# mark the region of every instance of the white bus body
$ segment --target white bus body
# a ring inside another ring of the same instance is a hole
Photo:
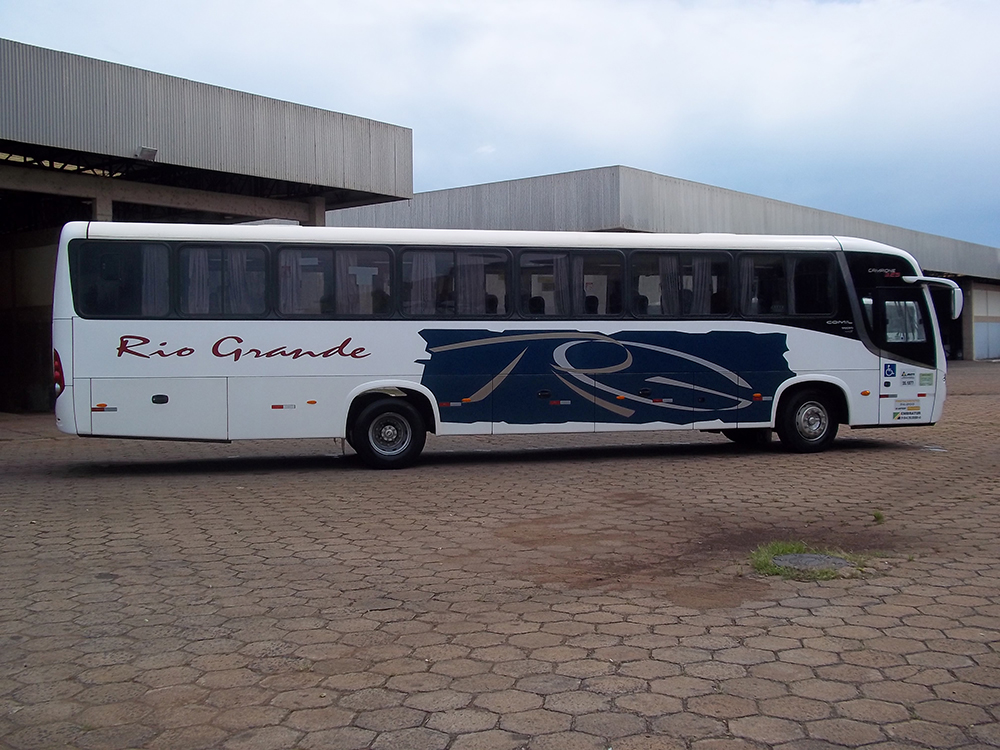
[[[508,232],[100,223],[69,223],[62,232],[56,269],[53,315],[57,426],[77,435],[222,441],[274,438],[347,438],[373,467],[403,467],[417,458],[427,429],[440,435],[683,429],[721,430],[734,440],[752,442],[775,430],[794,451],[820,450],[830,445],[839,423],[865,427],[933,424],[940,418],[945,398],[945,356],[926,284],[944,283],[954,288],[954,316],[961,310],[961,294],[951,281],[924,278],[914,258],[903,251],[864,240],[829,237]],[[685,312],[700,283],[705,288],[704,315]],[[212,290],[229,290],[261,301],[212,301]],[[766,313],[757,312],[762,287],[782,298]],[[368,300],[384,282],[382,308]],[[341,308],[319,302],[322,286]],[[562,310],[553,316],[540,312],[546,301]],[[468,287],[487,298],[469,303]],[[434,309],[416,298],[438,296]]]

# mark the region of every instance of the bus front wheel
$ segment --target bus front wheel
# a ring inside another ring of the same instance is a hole
[[[822,392],[815,390],[803,390],[792,394],[783,403],[776,426],[779,437],[783,445],[790,450],[801,453],[818,452],[826,449],[833,443],[838,431],[838,421],[830,398]]]
[[[374,402],[363,409],[352,428],[350,443],[364,463],[373,468],[384,469],[404,468],[414,463],[423,449],[426,436],[424,423],[418,411],[408,402],[401,398],[386,398]]]

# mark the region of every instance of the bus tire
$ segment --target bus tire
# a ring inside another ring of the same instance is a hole
[[[726,429],[722,430],[722,434],[738,446],[749,448],[764,448],[771,442],[772,436],[772,430],[769,428],[744,428],[742,429]]]
[[[419,456],[424,446],[426,435],[424,423],[418,411],[405,398],[389,397],[371,403],[361,411],[351,430],[351,444],[363,462],[371,468],[382,469],[397,469],[412,465]]]
[[[831,397],[819,390],[805,389],[795,392],[783,399],[776,426],[779,437],[783,445],[789,450],[800,453],[820,452],[828,448],[836,437],[839,425]]]

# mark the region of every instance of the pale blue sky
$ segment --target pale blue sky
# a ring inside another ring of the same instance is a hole
[[[504,2],[453,0],[154,2],[143,0],[0,0],[0,36],[281,99],[408,126],[414,131],[414,184],[417,191],[619,164],[984,244],[1000,244],[1000,0],[508,0]]]

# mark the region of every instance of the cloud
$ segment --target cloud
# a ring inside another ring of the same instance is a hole
[[[1000,109],[1000,46],[994,39],[1000,24],[1000,4],[992,0],[557,0],[512,0],[471,3],[460,0],[367,0],[363,2],[175,2],[168,11],[156,3],[108,1],[85,4],[54,0],[16,9],[0,7],[0,26],[9,37],[226,86],[413,127],[416,188],[429,189],[618,163],[845,212],[863,208],[866,217],[928,229],[928,212],[906,211],[905,205],[933,205],[942,217],[965,215],[973,204],[986,211],[1000,184],[1000,147],[995,136]],[[976,236],[1000,245],[1000,221],[977,221]],[[139,22],[155,27],[155,36],[134,33]]]

